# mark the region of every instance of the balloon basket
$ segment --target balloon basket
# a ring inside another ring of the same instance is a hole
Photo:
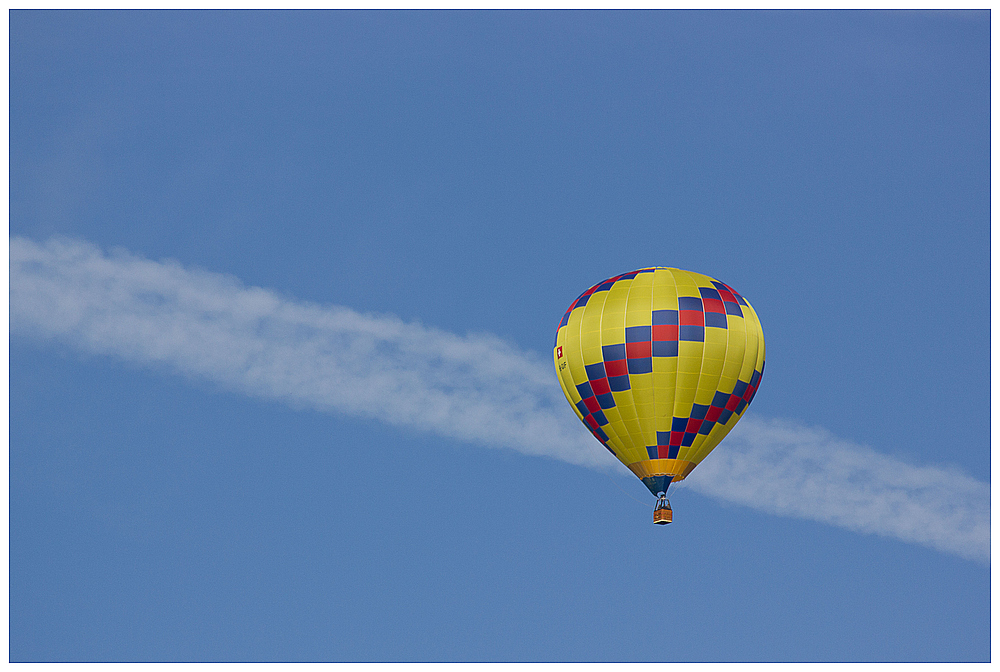
[[[672,522],[672,510],[668,499],[666,499],[665,495],[660,495],[653,513],[653,523],[659,525],[664,525]]]

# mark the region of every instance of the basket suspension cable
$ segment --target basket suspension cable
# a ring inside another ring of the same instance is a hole
[[[637,499],[630,494],[626,491],[612,478],[610,474],[606,474],[613,484],[620,490],[630,498],[648,508],[654,508],[654,507],[645,502]]]

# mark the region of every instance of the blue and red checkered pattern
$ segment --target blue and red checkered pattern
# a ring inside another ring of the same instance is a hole
[[[714,281],[715,287],[699,287],[701,297],[678,297],[679,310],[651,310],[650,326],[626,327],[626,343],[602,346],[603,362],[586,366],[588,381],[587,388],[602,409],[615,407],[615,402],[611,392],[630,390],[629,374],[652,373],[652,357],[677,357],[679,341],[705,341],[705,327],[728,328],[726,314],[743,316],[738,303],[744,299],[722,283]],[[649,269],[624,274],[595,285],[581,295],[565,314],[560,327],[565,325],[573,309],[584,305],[595,292],[609,290],[618,280],[634,278],[639,273],[653,272]]]
[[[597,292],[610,290],[613,285],[620,280],[633,279],[639,274],[644,273],[652,273],[656,269],[650,268],[630,272],[609,279],[591,287],[583,293],[573,302],[565,313],[557,329],[565,326],[568,322],[570,315],[575,308],[585,306],[588,302],[591,296]]]
[[[609,380],[613,377],[652,372],[652,357],[678,357],[678,341],[705,341],[705,327],[727,328],[727,308],[717,288],[699,287],[702,297],[678,297],[679,310],[651,310],[650,326],[635,326],[626,328],[626,343],[603,347],[603,361]],[[610,388],[615,391],[629,389],[627,379]],[[739,311],[739,304],[734,301],[735,310]],[[730,313],[742,316],[741,312]],[[606,283],[594,287],[603,287]]]
[[[711,405],[693,404],[693,409],[690,417],[685,418],[673,417],[671,431],[667,432],[656,432],[657,446],[646,446],[650,459],[666,458],[675,460],[681,447],[691,446],[698,434],[708,435],[716,424],[726,425],[733,415],[740,416],[756,394],[764,368],[763,364],[760,371],[754,371],[749,382],[738,380],[732,391],[728,394],[721,391],[716,393]]]
[[[596,438],[600,441],[615,455],[614,450],[607,445],[609,438],[602,428],[608,421],[601,408],[609,408],[614,406],[614,401],[610,391],[604,392],[599,395],[595,393],[594,386],[590,381],[576,386],[582,400],[575,405],[583,417],[584,422]],[[598,389],[605,390],[606,381],[601,383],[598,378]]]

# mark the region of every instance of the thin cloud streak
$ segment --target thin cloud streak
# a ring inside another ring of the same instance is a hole
[[[54,238],[41,245],[25,238],[10,238],[10,322],[12,332],[63,342],[86,352],[116,356],[141,365],[166,367],[182,374],[209,380],[229,389],[298,406],[371,418],[486,446],[501,447],[599,469],[622,468],[585,430],[566,404],[547,360],[487,334],[460,336],[386,315],[363,314],[347,308],[292,300],[269,290],[242,285],[235,277],[185,268],[173,261],[153,262],[117,249],[106,255],[90,242]],[[990,486],[947,466],[915,466],[832,436],[823,430],[749,416],[726,439],[725,449],[712,454],[685,483],[687,487],[713,497],[777,514],[816,520],[858,532],[880,534],[987,563],[990,557]]]
[[[165,365],[181,373],[207,379],[233,390],[324,411],[337,411],[431,431],[447,437],[553,457],[589,467],[609,463],[606,451],[571,423],[576,422],[543,360],[488,335],[459,336],[389,316],[365,315],[343,307],[318,305],[289,300],[270,290],[243,286],[235,277],[184,268],[176,262],[152,262],[118,250],[107,256],[87,242],[54,239],[42,246],[23,238],[11,238],[11,330],[57,339],[88,352],[113,355],[141,364]]]
[[[826,430],[780,420],[762,420],[752,416],[743,419],[726,439],[725,450],[716,451],[698,467],[697,474],[683,482],[694,491],[775,514],[820,521],[857,532],[877,534],[919,544],[979,562],[990,562],[990,485],[977,480],[948,465],[916,466],[834,436]]]

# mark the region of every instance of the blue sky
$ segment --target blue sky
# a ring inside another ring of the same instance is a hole
[[[990,32],[987,12],[16,12],[10,15],[10,656],[12,660],[983,661],[990,658],[989,471]],[[766,333],[769,365],[742,425],[671,495],[676,524],[654,528],[645,486],[608,460],[559,395],[548,352],[562,312],[581,291],[604,278],[654,264],[695,270],[731,284],[754,305]]]

